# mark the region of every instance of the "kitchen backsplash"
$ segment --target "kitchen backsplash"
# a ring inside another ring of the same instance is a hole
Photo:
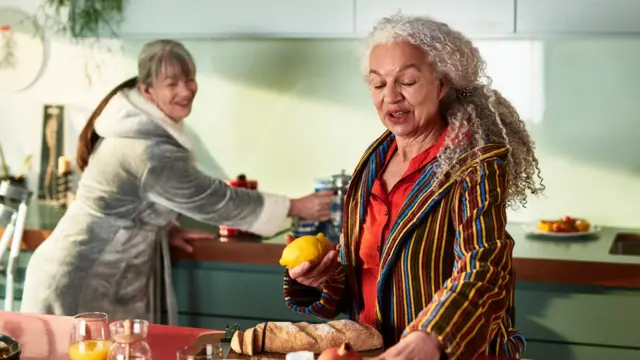
[[[360,75],[361,61],[357,42],[346,40],[232,40],[226,41],[189,41],[184,43],[193,53],[198,66],[199,93],[191,116],[186,122],[200,167],[213,175],[226,178],[242,172],[259,180],[261,190],[296,196],[312,191],[314,178],[331,175],[343,169],[352,170],[365,148],[383,130],[370,102],[368,91]],[[509,212],[510,219],[521,221],[565,215],[584,216],[600,224],[623,226],[640,226],[640,160],[635,142],[640,138],[640,103],[637,86],[640,81],[640,38],[569,39],[540,42],[525,40],[490,40],[477,43],[488,62],[488,72],[497,88],[516,105],[535,139],[547,190],[544,197],[532,198],[526,209]],[[54,40],[44,74],[33,86],[21,93],[0,95],[0,140],[12,169],[18,168],[24,155],[35,154],[30,178],[34,187],[39,161],[43,103],[66,105],[66,152],[73,157],[77,135],[91,110],[108,90],[135,72],[135,61],[141,42],[111,43],[111,50],[92,54],[69,43]],[[85,77],[85,58],[90,58],[91,85]]]

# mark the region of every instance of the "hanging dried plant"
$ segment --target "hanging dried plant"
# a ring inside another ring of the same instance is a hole
[[[9,25],[0,26],[0,69],[14,68],[17,64],[17,61],[15,53],[17,44],[14,33]]]
[[[122,19],[125,1],[132,0],[41,0],[43,1],[36,16],[44,27],[59,34],[69,37],[71,41],[85,49],[87,57],[94,59],[85,61],[85,76],[88,84],[93,83],[91,72],[100,71],[101,65],[94,57],[96,53],[110,53],[113,49],[104,46],[101,36],[118,37],[117,29]]]
[[[109,36],[117,36],[116,26],[121,22],[123,13],[125,0],[43,0],[43,12],[46,21],[45,26],[78,38]]]

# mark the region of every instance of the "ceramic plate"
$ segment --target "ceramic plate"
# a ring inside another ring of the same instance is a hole
[[[528,235],[542,236],[546,237],[559,238],[567,238],[582,237],[591,236],[595,235],[600,232],[601,228],[599,226],[593,225],[590,227],[589,231],[581,232],[547,232],[538,230],[536,224],[531,225],[525,225],[523,226]]]

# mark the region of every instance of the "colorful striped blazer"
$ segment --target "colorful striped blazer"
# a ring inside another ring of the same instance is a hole
[[[383,245],[377,294],[377,327],[383,335],[386,347],[392,346],[410,332],[422,330],[436,334],[444,346],[449,359],[471,359],[480,354],[519,358],[525,347],[525,340],[514,328],[514,274],[512,266],[513,238],[506,232],[506,186],[508,178],[505,162],[509,150],[506,146],[489,144],[467,152],[458,159],[459,168],[453,173],[449,171],[442,175],[438,186],[434,186],[437,159],[428,164],[400,210],[400,214]],[[373,182],[378,175],[395,136],[386,132],[368,148],[354,173],[346,198],[340,258],[342,265],[321,290],[307,287],[292,280],[285,270],[284,289],[285,303],[294,311],[330,320],[343,312],[356,322],[363,301],[359,286],[361,263],[358,253],[360,235]]]

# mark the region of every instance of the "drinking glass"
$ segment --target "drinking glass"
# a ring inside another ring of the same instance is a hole
[[[73,317],[73,326],[70,339],[69,356],[71,360],[107,360],[110,346],[110,339],[108,319],[107,314],[99,312],[92,312],[79,314]]]

